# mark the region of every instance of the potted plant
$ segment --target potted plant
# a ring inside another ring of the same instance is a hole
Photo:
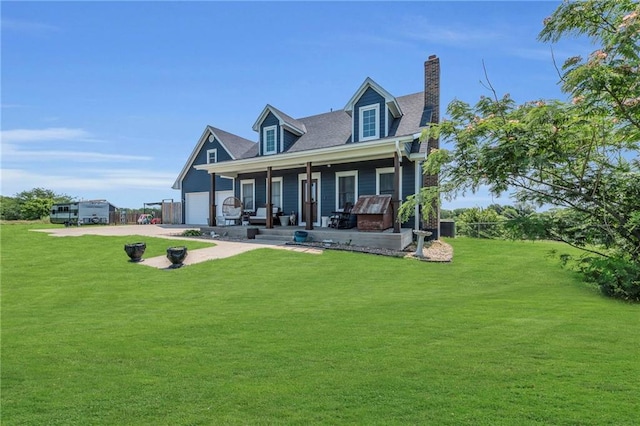
[[[306,241],[308,236],[308,232],[304,231],[295,231],[294,234],[294,240],[297,242],[304,242]]]

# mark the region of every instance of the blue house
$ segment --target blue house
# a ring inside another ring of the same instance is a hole
[[[211,126],[206,127],[172,188],[181,190],[186,225],[215,225],[216,218],[221,216],[221,203],[229,196],[240,198],[244,211],[254,211],[260,207],[276,207],[287,215],[294,213],[298,224],[310,229],[321,224],[321,219],[349,203],[355,204],[360,196],[389,194],[392,198],[391,206],[394,231],[398,233],[401,225],[395,220],[398,207],[406,196],[414,194],[424,185],[437,185],[437,176],[424,177],[420,167],[430,151],[439,147],[437,139],[421,144],[418,140],[422,130],[439,119],[440,64],[435,54],[424,63],[424,89],[416,93],[400,96],[393,95],[370,78],[366,78],[348,100],[343,109],[296,119],[271,105],[266,105],[251,127],[257,134],[257,141],[251,141]],[[423,223],[417,211],[413,219],[401,226],[431,230],[437,234],[438,215]],[[269,217],[267,227],[273,227],[273,221]]]

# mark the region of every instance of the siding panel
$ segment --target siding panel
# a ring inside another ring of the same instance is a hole
[[[280,143],[280,124],[278,119],[273,113],[269,112],[263,121],[260,126],[259,145],[259,155],[263,155],[263,129],[266,127],[277,126],[276,131],[276,152],[281,152],[279,151]]]
[[[387,120],[385,114],[385,109],[384,98],[376,91],[369,87],[355,104],[353,115],[354,125],[354,131],[353,140],[357,142],[360,140],[359,129],[359,123],[360,107],[365,107],[374,104],[379,104],[380,125],[379,132],[380,136],[384,138],[385,131],[385,127]]]
[[[283,151],[284,152],[288,151],[299,138],[299,137],[286,130],[284,130]]]
[[[187,172],[182,182],[182,197],[184,200],[184,194],[194,192],[202,192],[210,190],[210,176],[206,171],[190,168]],[[205,142],[193,161],[192,165],[207,164],[207,150],[212,149],[217,149],[218,162],[231,160],[230,156],[217,139],[212,142]],[[226,179],[216,175],[216,191],[232,190],[233,182],[231,179]]]

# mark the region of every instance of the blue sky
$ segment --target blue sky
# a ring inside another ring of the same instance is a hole
[[[445,116],[446,105],[455,98],[473,103],[482,95],[490,94],[482,84],[485,63],[490,80],[499,94],[509,93],[519,102],[536,99],[565,98],[557,84],[559,79],[551,57],[551,46],[537,41],[543,19],[552,13],[560,2],[97,2],[1,2],[2,195],[8,196],[40,186],[83,199],[105,198],[120,207],[142,207],[142,203],[181,198],[172,185],[207,124],[255,141],[258,135],[250,128],[268,102],[293,117],[303,117],[342,108],[367,76],[396,96],[423,91],[423,62],[431,53],[441,57],[441,114]],[[508,203],[481,193],[443,202],[445,208],[485,206],[493,202]],[[580,40],[569,40],[552,48],[560,64],[568,56],[588,53],[592,47]]]

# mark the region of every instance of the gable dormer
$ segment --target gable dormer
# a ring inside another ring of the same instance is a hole
[[[267,105],[263,110],[253,126],[253,130],[259,133],[259,156],[278,154],[287,151],[292,144],[301,136],[307,132],[304,123],[294,119],[271,105]]]
[[[368,76],[363,83],[349,101],[344,109],[352,118],[352,139],[355,143],[387,137],[394,118],[398,118],[402,116],[402,112],[395,97],[370,78]]]

